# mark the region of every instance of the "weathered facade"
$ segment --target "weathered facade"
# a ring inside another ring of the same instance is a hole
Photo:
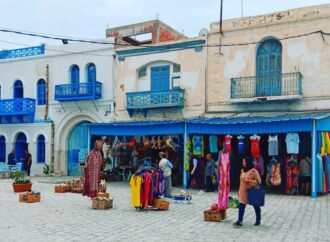
[[[296,9],[257,16],[234,19],[223,21],[223,34],[219,34],[219,21],[211,24],[208,42],[209,46],[222,45],[222,47],[214,47],[208,48],[207,110],[208,113],[227,113],[262,112],[288,112],[329,110],[330,106],[329,93],[330,58],[329,37],[321,32],[330,33],[330,4]]]

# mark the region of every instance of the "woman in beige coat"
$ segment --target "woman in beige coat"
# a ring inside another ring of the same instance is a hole
[[[240,185],[238,194],[239,202],[239,208],[238,221],[232,225],[239,228],[242,227],[242,224],[246,205],[249,203],[248,198],[248,194],[247,190],[251,188],[257,188],[261,183],[261,179],[259,174],[257,170],[255,169],[254,168],[252,160],[249,158],[245,158],[247,159],[243,159],[242,163],[243,169],[241,170],[240,181]],[[260,225],[261,217],[261,211],[260,206],[253,206],[255,211],[256,217],[256,223],[253,225],[257,226]]]

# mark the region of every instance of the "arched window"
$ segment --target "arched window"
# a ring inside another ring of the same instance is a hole
[[[79,67],[77,65],[73,65],[70,70],[70,76],[71,84],[78,84],[79,82]]]
[[[92,64],[88,64],[87,67],[87,82],[96,82],[96,68],[95,64],[91,63]]]
[[[281,88],[282,80],[281,76],[282,72],[282,45],[278,40],[274,39],[268,39],[261,43],[257,50],[256,67],[256,73],[257,79],[256,86],[256,92],[257,96],[274,96],[281,95]]]
[[[4,136],[0,136],[0,162],[5,162],[6,160],[6,140]]]
[[[43,135],[39,135],[37,139],[37,163],[45,163],[45,137]]]
[[[15,80],[14,87],[14,98],[23,98],[24,94],[23,85],[22,81],[18,80],[16,82]]]
[[[45,105],[46,103],[46,83],[44,79],[39,79],[37,83],[37,104],[40,105]]]

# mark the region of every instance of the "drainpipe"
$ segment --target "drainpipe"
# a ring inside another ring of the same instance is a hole
[[[55,163],[54,165],[55,157],[55,142],[54,144],[55,138],[55,126],[53,120],[51,123],[51,165],[51,169],[50,173],[53,173],[55,169]]]
[[[204,107],[204,113],[207,113],[208,111],[208,62],[209,48],[206,48],[206,53],[205,70],[205,90]],[[206,42],[206,47],[208,44],[208,33],[207,35]]]
[[[49,66],[47,63],[46,68],[46,100],[45,115],[44,119],[46,120],[48,119],[49,107]]]
[[[316,121],[317,120],[313,119],[312,134],[312,189],[311,196],[312,198],[316,198],[317,197],[316,184],[316,149]]]
[[[115,64],[116,66],[116,56],[115,51],[113,55],[112,66],[112,100],[113,112],[115,115],[115,92],[116,80],[115,76],[116,78],[115,72],[116,68]]]

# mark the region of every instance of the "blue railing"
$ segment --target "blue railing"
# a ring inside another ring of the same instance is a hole
[[[8,50],[4,50],[0,51],[0,59],[8,59],[15,58],[28,57],[45,54],[45,45],[39,45],[41,46],[36,46],[24,48]]]
[[[27,98],[16,98],[14,99],[10,99],[0,100],[0,123],[4,124],[9,123],[30,123],[34,122],[35,108],[35,99]]]
[[[184,89],[171,89],[173,90],[156,91],[152,91],[136,92],[126,93],[127,103],[126,108],[131,116],[134,110],[143,110],[146,116],[148,109],[160,108],[183,107],[184,105]]]
[[[276,75],[256,76],[247,77],[231,78],[231,99],[239,99],[261,97],[288,97],[288,98],[293,96],[298,97],[302,95],[302,74],[299,72],[292,73],[288,73]]]
[[[60,101],[68,101],[89,100],[94,100],[102,98],[102,83],[98,82],[88,82],[86,83],[70,84],[66,84],[56,85],[55,88],[55,100]]]

